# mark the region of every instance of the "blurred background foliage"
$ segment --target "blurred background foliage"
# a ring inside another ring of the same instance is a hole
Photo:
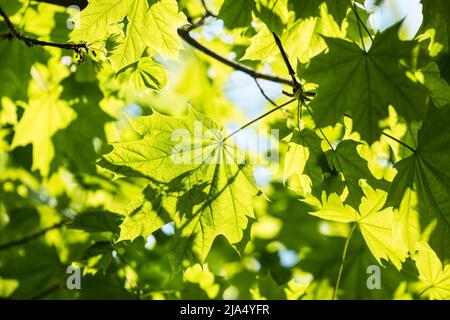
[[[195,264],[173,273],[167,254],[175,231],[172,222],[146,237],[118,242],[120,226],[132,203],[147,185],[143,178],[114,179],[113,174],[95,165],[100,156],[109,150],[107,142],[135,140],[137,136],[127,120],[129,116],[150,115],[153,108],[166,115],[183,116],[189,103],[197,110],[211,116],[226,128],[236,128],[263,112],[269,106],[253,79],[184,44],[177,60],[155,55],[132,70],[117,72],[113,64],[106,62],[104,49],[110,44],[99,44],[95,54],[85,54],[83,63],[77,54],[56,48],[37,46],[27,47],[23,42],[3,36],[9,31],[4,21],[0,23],[0,298],[71,299],[331,299],[336,282],[344,245],[351,228],[347,223],[328,221],[309,214],[314,208],[301,196],[310,191],[320,199],[322,189],[309,181],[305,175],[286,176],[283,171],[289,143],[283,141],[270,145],[281,154],[278,162],[254,168],[255,178],[264,195],[253,199],[257,220],[252,224],[250,241],[241,257],[223,237],[217,237],[204,264]],[[448,27],[446,17],[437,14],[428,2],[386,0],[370,13],[360,9],[363,18],[370,23],[373,30],[382,30],[406,16],[399,33],[403,39],[421,38],[421,50],[435,58],[423,74],[430,80],[435,105],[449,101]],[[326,8],[334,1],[304,1],[288,0],[285,13],[279,13],[280,21],[272,21],[271,30],[290,28],[282,37],[293,64],[300,68],[328,48],[321,35],[342,38],[361,43],[356,19],[349,8]],[[339,291],[339,299],[411,299],[428,297],[413,261],[409,258],[403,263],[401,273],[388,261],[375,259],[359,230],[355,230],[348,252]],[[271,54],[276,47],[265,48],[268,30],[265,17],[253,17],[251,24],[241,24],[222,12],[223,0],[206,1],[207,9],[224,20],[208,17],[202,27],[192,32],[194,38],[215,52],[253,68],[278,75],[287,75],[281,56]],[[35,1],[0,0],[0,5],[20,31],[33,38],[64,43],[72,38],[67,22],[74,13],[64,7]],[[382,136],[376,143],[359,145],[352,151],[366,159],[371,175],[391,182],[396,172],[392,164],[410,154],[406,148]],[[254,125],[266,131],[270,140],[269,128],[279,129],[281,139],[291,134],[297,115],[297,105],[275,114]],[[391,134],[414,146],[418,125],[406,126],[391,107],[386,126]],[[351,130],[351,119],[322,129],[330,141],[350,139],[360,140],[359,134]],[[177,4],[184,14],[195,18],[206,14],[201,0],[180,0]],[[368,265],[381,265],[382,284],[381,290],[369,290],[366,285]],[[67,266],[81,267],[82,273],[81,290],[67,290]],[[281,84],[261,80],[260,84],[269,97],[279,104],[284,100]],[[338,173],[323,164],[330,188],[339,189]],[[149,67],[153,78],[149,79],[135,73]],[[330,149],[322,139],[318,144],[325,152]],[[302,37],[310,41],[309,46],[297,40]],[[422,24],[422,12],[431,17]],[[306,125],[313,120],[303,114]],[[370,8],[374,1],[366,1],[365,8]]]

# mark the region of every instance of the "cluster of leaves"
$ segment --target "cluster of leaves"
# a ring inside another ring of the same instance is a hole
[[[351,0],[91,0],[78,11],[44,1],[0,0],[0,64],[0,298],[238,299],[379,299],[450,299],[450,64],[450,6],[447,0],[422,0],[423,22],[416,37],[406,40],[401,21],[380,32],[366,22],[373,9]],[[282,157],[271,167],[281,167],[264,186],[256,183],[250,154],[240,149],[220,123],[245,118],[224,90],[234,69],[283,85],[285,94],[296,97],[290,100],[282,95],[271,101],[258,83],[262,95],[276,108],[249,124],[280,130],[284,138],[277,151]],[[82,268],[82,290],[68,290],[66,268],[70,265]],[[368,266],[381,266],[382,289],[370,290],[366,284]],[[182,143],[173,136],[180,129],[191,138]],[[182,37],[196,48],[183,51]],[[198,130],[212,134],[196,136]]]

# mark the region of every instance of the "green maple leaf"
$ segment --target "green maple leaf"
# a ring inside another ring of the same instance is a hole
[[[425,84],[430,91],[430,95],[431,99],[436,106],[443,106],[450,103],[450,87],[446,80],[441,77],[439,68],[437,64],[431,61],[426,67],[421,70],[424,76]]]
[[[112,52],[110,52],[110,58],[114,71],[118,72],[123,68],[139,60],[141,57],[146,47],[148,30],[145,28],[146,18],[146,14],[149,8],[148,5],[147,0],[134,0],[128,9],[127,13],[126,30],[123,38],[119,36],[116,40],[117,44]]]
[[[333,193],[327,198],[324,193],[322,199],[322,204],[317,203],[318,211],[310,213],[315,216],[332,221],[348,223],[356,223],[359,227],[367,245],[374,256],[381,265],[381,258],[392,262],[399,271],[402,263],[407,257],[407,250],[406,246],[403,242],[399,242],[393,235],[394,221],[394,211],[390,208],[383,208],[387,195],[385,191],[371,188],[366,182],[360,182],[364,194],[358,211],[345,204],[337,194]]]
[[[257,9],[255,13],[257,17],[261,19],[271,31],[280,34],[284,28],[287,22],[289,14],[287,4],[287,0],[258,0],[256,3],[256,7]]]
[[[113,143],[113,151],[105,156],[99,164],[104,167],[123,176],[145,177],[154,183],[158,182],[165,187],[165,196],[161,198],[161,203],[148,206],[150,214],[139,212],[139,221],[132,222],[133,217],[124,221],[124,238],[133,238],[139,233],[144,236],[162,225],[162,220],[155,224],[155,218],[162,206],[175,224],[176,234],[171,253],[172,262],[175,267],[179,268],[184,260],[203,263],[215,238],[223,234],[234,247],[239,247],[242,240],[246,241],[245,230],[250,224],[249,219],[253,218],[252,196],[258,193],[252,174],[251,166],[240,161],[242,155],[230,142],[224,142],[219,126],[210,118],[190,109],[188,117],[183,119],[169,117],[156,113],[147,117],[138,117],[131,120],[134,129],[143,137],[137,141]],[[136,226],[141,229],[128,231]]]
[[[450,170],[450,105],[431,111],[429,118],[424,123],[419,132],[418,145],[414,154],[398,162],[395,166],[398,172],[392,183],[386,205],[399,208],[404,196],[408,189],[416,190],[418,196],[421,225],[427,228],[431,224],[435,225],[430,241],[431,246],[442,259],[450,258],[450,178],[449,174]]]
[[[450,299],[450,54],[450,2],[446,0],[423,0],[423,23],[415,41],[400,41],[397,37],[398,25],[378,34],[367,24],[370,11],[350,9],[358,0],[87,0],[88,6],[73,19],[80,22],[72,32],[66,27],[68,11],[63,6],[19,0],[0,0],[0,5],[22,36],[69,45],[87,42],[90,49],[81,65],[76,52],[46,45],[25,46],[24,38],[10,33],[6,17],[0,18],[0,271],[0,299],[66,299],[205,298],[329,299],[332,295],[341,299]],[[178,115],[177,104],[186,100],[224,121],[237,114],[232,101],[227,98],[230,69],[200,47],[201,55],[185,55],[171,68],[178,57],[183,44],[176,30],[188,23],[193,36],[210,36],[210,23],[224,21],[226,40],[216,36],[220,28],[212,27],[214,41],[205,41],[211,51],[233,60],[238,59],[261,72],[289,79],[286,67],[272,33],[277,33],[300,81],[306,80],[305,90],[317,89],[317,95],[306,103],[313,113],[298,123],[301,108],[278,110],[284,114],[270,112],[258,117],[266,126],[279,128],[289,146],[280,148],[284,175],[275,174],[268,188],[270,201],[252,198],[259,193],[247,156],[224,136],[223,128],[211,118],[191,109],[182,119],[151,112],[150,116],[128,118],[130,125],[119,114],[149,113],[148,104]],[[82,270],[82,291],[65,290],[69,263]],[[382,290],[370,290],[369,268],[386,263],[381,273]],[[170,67],[172,85],[158,93],[169,81],[164,67]],[[175,227],[171,235],[163,227],[169,223]],[[58,225],[62,214],[72,222]],[[341,121],[344,114],[352,116],[352,123]],[[376,141],[387,126],[392,130]],[[252,231],[254,240],[245,251]],[[392,169],[390,165],[394,158],[400,159]],[[255,222],[254,206],[261,220]],[[118,141],[106,147],[105,141]]]
[[[334,124],[342,117],[345,112],[350,112],[354,121],[354,130],[360,133],[362,138],[371,143],[377,140],[381,133],[379,121],[388,117],[388,105],[393,105],[398,113],[408,121],[424,119],[426,111],[427,92],[426,88],[406,75],[408,69],[400,64],[400,60],[404,60],[414,65],[417,58],[415,49],[416,41],[400,41],[397,36],[398,24],[376,35],[376,38],[367,53],[355,44],[341,39],[326,38],[326,42],[329,48],[329,52],[313,60],[310,66],[304,73],[305,78],[319,85],[318,93],[310,106],[314,112],[315,120],[322,126]]]
[[[4,11],[10,16],[14,14],[22,8],[23,4],[16,0],[11,0],[13,1],[7,0],[0,0],[0,4]]]
[[[98,1],[94,0],[79,14],[79,25],[73,32],[71,36],[74,41],[86,41],[90,44],[105,40],[111,30],[109,26],[124,21],[125,30],[122,35],[114,35],[115,47],[109,53],[109,58],[112,63],[114,71],[118,72],[125,67],[138,61],[147,47],[151,48],[155,53],[168,58],[175,59],[182,46],[176,29],[187,22],[184,15],[178,11],[178,6],[175,0],[150,1],[146,0],[118,0]]]
[[[22,117],[15,127],[15,134],[10,148],[15,148],[19,146],[33,145],[33,170],[40,170],[41,175],[45,176],[49,173],[50,165],[55,153],[55,149],[51,139],[58,131],[67,127],[77,116],[73,109],[68,106],[67,102],[60,100],[60,90],[56,89],[44,92],[43,94],[30,98],[29,103]]]
[[[347,12],[350,7],[351,2],[347,0],[330,1],[320,0],[290,0],[289,3],[295,11],[297,19],[301,19],[318,16],[320,15],[320,7],[325,4],[329,12],[335,19],[340,24],[345,17]]]
[[[345,202],[349,204],[356,209],[360,206],[360,201],[364,194],[360,184],[360,179],[365,179],[368,184],[374,188],[384,190],[388,188],[388,183],[384,180],[377,180],[370,171],[368,167],[367,161],[360,156],[357,151],[357,147],[360,143],[353,140],[342,140],[337,146],[334,151],[328,153],[332,165],[337,171],[341,173],[348,191],[348,195]]]
[[[0,254],[0,272],[5,279],[17,279],[19,283],[18,287],[12,294],[10,298],[19,299],[24,299],[35,296],[61,282],[65,275],[66,267],[61,261],[55,248],[41,241],[36,242],[31,242],[24,245],[19,250],[15,250],[8,252],[2,251]],[[34,272],[30,272],[30,264],[34,266]]]
[[[133,240],[140,236],[147,238],[150,234],[159,229],[165,224],[170,221],[168,214],[163,210],[161,195],[156,192],[151,186],[147,186],[143,192],[131,203],[126,216],[123,222],[120,226],[120,235],[118,241],[129,240]]]
[[[252,20],[252,12],[255,8],[255,0],[225,0],[220,10],[219,14],[219,18],[223,20],[226,27],[230,29],[241,27],[248,27]]]
[[[189,135],[194,132],[196,123],[198,130],[206,129],[203,124],[195,122],[195,114],[191,112],[189,118],[176,118],[166,116],[154,111],[152,115],[148,117],[136,117],[130,119],[130,123],[135,131],[143,137],[137,141],[111,143],[114,149],[111,153],[105,155],[100,163],[101,165],[110,169],[116,173],[124,176],[147,177],[162,182],[168,183],[180,175],[192,170],[199,165],[193,162],[201,161],[202,156],[200,153],[200,159],[194,158],[191,164],[191,156],[195,156],[194,151],[203,149],[202,140],[195,140],[193,133],[191,140],[187,141],[182,140],[185,135]],[[205,146],[213,150],[215,146],[210,145]],[[175,131],[178,136],[173,136]],[[192,150],[190,150],[192,144],[194,145]],[[187,161],[183,161],[185,156]],[[177,139],[182,141],[178,143]]]
[[[60,98],[66,101],[70,101],[71,108],[77,113],[76,119],[70,123],[67,127],[57,132],[52,138],[55,149],[55,158],[53,159],[51,167],[62,165],[68,162],[70,167],[75,171],[85,172],[91,174],[95,173],[96,169],[95,163],[98,157],[93,141],[95,138],[100,139],[103,143],[106,141],[105,130],[106,123],[114,121],[114,119],[102,110],[99,105],[103,96],[100,90],[91,82],[83,83],[75,81],[75,76],[63,80],[64,89]]]
[[[165,70],[162,66],[148,57],[144,57],[139,60],[136,64],[132,66],[132,69],[130,77],[130,82],[133,88],[139,91],[142,91],[148,88],[158,90],[162,89],[167,83],[167,78]]]
[[[448,52],[450,44],[450,5],[449,1],[445,0],[422,0],[423,10],[424,21],[421,27],[422,31],[431,28],[436,32],[435,40],[443,46],[443,51]]]
[[[307,185],[302,189],[306,191],[312,190],[315,193],[319,192],[320,188],[324,181],[321,168],[322,162],[326,162],[326,157],[321,147],[321,139],[312,131],[308,129],[305,129],[299,132],[296,129],[292,134],[285,138],[289,143],[289,148],[286,154],[284,164],[284,183],[291,176],[295,174],[300,176],[305,175],[309,178],[307,181]]]
[[[249,46],[246,50],[244,55],[240,60],[256,60],[263,61],[275,55],[279,54],[273,35],[270,31],[267,26],[263,25],[258,31],[256,35],[251,38],[251,42]]]
[[[19,41],[13,41],[9,42],[3,41],[0,44],[0,59],[4,67],[0,75],[0,82],[5,85],[0,86],[0,95],[9,97],[12,99],[17,99],[26,100],[27,96],[27,86],[31,79],[31,67],[37,62],[45,64],[48,59],[48,53],[41,47],[28,48],[25,44]]]
[[[367,286],[367,273],[368,266],[379,265],[368,248],[360,231],[355,229],[349,245],[345,262],[338,298],[343,300],[358,299],[392,299],[396,297],[396,292],[403,281],[404,283],[411,278],[399,272],[396,268],[389,265],[381,268],[382,276],[382,290],[370,290]],[[312,245],[310,253],[300,261],[299,266],[304,270],[314,275],[314,282],[311,283],[310,293],[303,299],[331,299],[333,291],[332,286],[336,282],[337,274],[336,270],[338,270],[342,261],[342,249],[345,244],[345,239],[341,237],[325,237],[321,236],[321,241]],[[315,286],[323,287],[312,291]]]
[[[327,44],[322,36],[339,37],[341,34],[339,27],[332,19],[331,20],[325,11],[320,17],[314,17],[298,21],[283,34],[282,40],[286,43],[285,47],[286,51],[292,62],[297,63],[297,60],[303,63],[309,62],[311,58],[312,58],[319,54],[327,48]]]
[[[73,31],[71,36],[74,41],[86,41],[92,43],[107,36],[109,26],[115,23],[123,20],[127,13],[132,1],[128,0],[91,0],[88,5],[80,14],[77,18],[79,23]]]
[[[426,242],[419,242],[416,246],[417,251],[414,255],[413,259],[419,272],[419,278],[425,285],[425,287],[422,294],[427,293],[431,299],[447,300],[450,299],[450,265],[448,264],[444,267],[436,254]]]
[[[285,288],[276,282],[272,275],[269,273],[264,275],[260,275],[258,281],[259,279],[258,287],[261,295],[267,299],[274,300],[286,300],[286,293]]]
[[[77,215],[74,220],[69,226],[69,228],[74,229],[84,230],[88,232],[115,232],[118,228],[122,221],[122,216],[111,212],[105,211],[90,211],[88,212],[84,212]]]
[[[364,195],[363,189],[361,188],[360,179],[364,179],[372,188],[383,190],[387,190],[389,186],[388,182],[383,179],[378,179],[373,176],[372,172],[370,172],[367,161],[358,154],[357,147],[360,143],[353,140],[343,140],[334,149],[327,152],[327,159],[331,168],[333,168],[334,172],[340,175],[338,184],[332,178],[332,176],[322,184],[328,195],[329,194],[334,192],[340,194],[341,188],[346,187],[347,192],[346,195],[345,202],[357,210],[360,205],[361,199]]]
[[[147,32],[147,45],[160,55],[167,58],[176,59],[179,51],[182,47],[181,39],[179,37],[177,33],[177,28],[187,23],[186,18],[183,13],[179,12],[177,2],[174,0],[158,0],[160,1],[151,0],[150,8],[147,14],[145,23]]]
[[[394,222],[393,226],[394,238],[406,244],[407,247],[410,254],[414,252],[416,243],[421,239],[421,230],[419,221],[418,204],[417,194],[412,190],[408,188],[405,193],[401,202],[399,208],[394,210]]]
[[[343,35],[339,27],[334,20],[330,17],[326,11],[322,10],[320,16],[297,21],[281,34],[281,39],[284,48],[293,66],[297,65],[297,61],[304,63],[309,62],[311,58],[319,54],[327,48],[327,46],[323,36],[336,37]],[[259,29],[257,34],[251,38],[251,43],[241,60],[255,60],[264,61],[274,56],[281,56],[275,42],[270,28],[264,26]]]

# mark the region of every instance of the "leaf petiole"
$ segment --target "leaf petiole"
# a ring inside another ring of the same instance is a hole
[[[338,291],[342,275],[345,261],[346,259],[347,254],[350,241],[354,231],[356,229],[357,223],[353,223],[353,225],[349,234],[347,237],[344,247],[344,248],[339,269],[338,275],[335,287],[333,293],[332,300],[335,300],[337,295],[337,291]]]
[[[298,99],[294,98],[286,102],[281,105],[275,107],[263,114],[247,123],[224,138],[223,140],[222,138],[222,142],[224,142],[228,139],[244,129],[258,121],[262,119],[276,111],[284,107],[297,100]]]

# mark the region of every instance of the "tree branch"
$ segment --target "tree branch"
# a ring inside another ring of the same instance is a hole
[[[15,38],[23,42],[30,47],[37,45],[42,46],[56,47],[61,49],[72,50],[79,54],[82,61],[83,59],[84,52],[88,53],[90,49],[87,43],[76,44],[70,43],[57,43],[39,40],[28,37],[19,32],[9,18],[5,11],[0,6],[0,15],[3,19],[7,25],[10,31],[10,32],[2,37],[8,39]]]
[[[54,225],[41,230],[35,233],[18,240],[3,244],[0,244],[0,251],[2,250],[6,250],[12,248],[16,246],[22,245],[32,241],[44,235],[49,231],[60,228],[61,227],[69,222],[69,220],[64,220]]]
[[[277,35],[273,32],[272,33],[274,38],[277,46],[279,49],[283,58],[285,64],[292,79],[292,82],[294,87],[294,91],[301,86],[298,82],[296,77],[296,73],[292,66],[281,42],[281,41]]]
[[[308,105],[303,101],[302,102],[302,106],[304,106],[307,110],[319,131],[322,135],[324,139],[333,152],[335,152],[335,149],[333,145],[330,141],[325,134],[323,130],[319,125],[318,127],[316,120],[315,120],[312,112]]]
[[[65,7],[70,7],[68,6],[74,5],[78,6],[80,9],[84,9],[88,4],[88,1],[86,0],[32,0],[30,1],[46,3],[51,4],[57,5]]]
[[[220,55],[206,47],[201,44],[191,37],[188,31],[192,30],[192,25],[189,25],[182,27],[177,30],[179,36],[188,43],[200,51],[209,56],[236,70],[243,72],[249,75],[254,78],[259,79],[264,79],[270,81],[288,85],[294,86],[294,83],[288,79],[283,78],[258,72],[256,70],[238,62],[228,59]]]
[[[256,79],[263,79],[274,82],[288,85],[294,87],[296,84],[288,79],[266,74],[258,72],[256,70],[238,62],[228,59],[216,53],[198,42],[190,36],[189,32],[202,24],[204,20],[203,18],[199,23],[189,25],[182,27],[177,30],[179,36],[188,43],[205,54],[213,58],[234,69],[245,73]],[[33,1],[48,3],[66,7],[70,5],[77,5],[82,9],[87,6],[87,0],[35,0]],[[208,16],[214,16],[205,6],[206,14]],[[84,46],[88,49],[87,45]]]

